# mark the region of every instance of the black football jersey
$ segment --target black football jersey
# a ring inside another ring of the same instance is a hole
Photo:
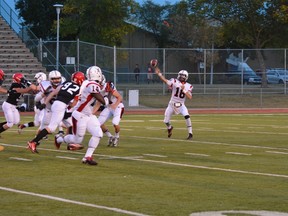
[[[66,104],[67,104],[72,100],[73,100],[75,96],[79,94],[80,88],[80,86],[70,81],[65,81],[62,85],[61,89],[60,90],[57,95],[56,100],[58,100]]]
[[[7,96],[6,102],[8,102],[9,103],[17,106],[18,102],[22,95],[22,93],[12,92],[10,93],[8,93],[8,98]],[[13,82],[10,87],[9,90],[12,90],[14,88],[26,88],[27,86],[21,83],[19,83]]]

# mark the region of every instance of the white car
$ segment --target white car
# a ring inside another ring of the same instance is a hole
[[[266,74],[267,78],[267,82],[270,84],[284,84],[284,82],[288,83],[288,70],[286,70],[281,68],[277,68],[275,69],[271,69],[267,70]]]

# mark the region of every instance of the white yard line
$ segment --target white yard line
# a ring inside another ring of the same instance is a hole
[[[132,138],[142,139],[153,140],[161,140],[166,141],[181,142],[195,143],[211,145],[219,145],[235,147],[239,147],[261,149],[279,150],[288,151],[288,148],[281,148],[266,146],[258,146],[252,145],[236,144],[226,143],[216,142],[193,140],[188,140],[168,138],[149,137],[135,136],[129,136]]]
[[[78,158],[69,157],[63,156],[56,156],[56,158],[64,159],[73,160],[78,160]]]
[[[142,154],[145,156],[160,157],[163,157],[161,158],[168,157],[164,155],[150,154]]]
[[[34,160],[24,158],[14,157],[10,157],[9,159],[23,161],[32,161]]]
[[[210,170],[226,172],[237,173],[248,174],[253,175],[264,176],[275,177],[284,178],[288,178],[288,175],[275,174],[269,173],[263,173],[250,171],[238,170],[230,169],[226,168],[212,167],[195,165],[191,164],[187,164],[171,162],[152,160],[144,159],[140,158],[128,157],[124,157],[108,155],[96,154],[98,156],[103,157],[107,157],[111,159],[113,158],[118,159],[123,159],[128,160],[145,162],[162,164],[166,165],[177,166],[188,167],[193,168]],[[41,148],[41,150],[50,151],[54,151],[70,153],[66,150],[67,151],[62,151],[49,149]],[[255,148],[259,148],[278,149],[276,148],[268,147],[254,146],[252,147]],[[0,143],[1,145],[15,147],[21,147],[19,146],[8,144]],[[83,153],[81,152],[70,152],[72,155],[73,153],[78,154],[76,153],[83,155]],[[183,140],[169,139],[170,140],[183,142]],[[251,147],[252,146],[240,145],[236,145],[239,146]],[[149,139],[146,137],[142,137],[142,138]],[[217,143],[218,146],[221,143]],[[137,138],[141,138],[141,137],[137,137]],[[223,145],[227,145],[229,144],[225,144]],[[232,146],[234,146],[233,143]],[[25,147],[21,146],[23,148]],[[157,138],[152,138],[155,139]],[[190,142],[192,141],[187,141]]]
[[[288,152],[284,152],[272,151],[265,151],[268,153],[281,154],[286,154],[284,155],[288,154]]]
[[[204,154],[194,153],[185,153],[186,155],[199,156],[207,157],[211,155]]]
[[[245,153],[235,152],[225,152],[225,154],[229,154],[238,155],[251,156],[252,154]]]
[[[41,194],[30,192],[19,190],[14,189],[0,186],[0,190],[12,192],[22,194],[39,197],[61,202],[74,204],[84,206],[91,207],[99,209],[102,209],[119,213],[128,214],[126,215],[145,216],[149,216],[141,213],[140,213],[129,211],[117,208],[104,206],[100,205],[82,202],[77,201],[63,198],[52,196],[44,194]]]

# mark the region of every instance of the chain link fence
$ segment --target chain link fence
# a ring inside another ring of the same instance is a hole
[[[160,108],[165,107],[170,96],[170,90],[159,79],[154,73],[151,79],[148,79],[148,65],[151,59],[157,58],[159,61],[159,66],[167,79],[177,76],[178,71],[183,69],[189,71],[189,77],[188,82],[194,85],[193,92],[194,96],[193,100],[186,103],[193,103],[190,107],[203,108],[237,108],[241,107],[254,108],[261,108],[270,107],[281,108],[286,107],[288,71],[287,70],[287,49],[263,49],[259,50],[251,49],[213,49],[214,45],[211,49],[196,48],[198,49],[162,48],[127,48],[111,47],[84,42],[79,40],[75,41],[59,41],[59,70],[65,77],[69,79],[71,74],[76,71],[81,71],[85,72],[89,66],[96,65],[100,67],[105,75],[107,80],[111,80],[116,84],[117,88],[123,95],[125,100],[129,101],[129,91],[134,90],[139,90],[139,99],[140,105],[146,105],[150,107]],[[56,68],[56,41],[43,41],[39,39],[26,27],[20,26],[14,13],[4,1],[0,0],[0,13],[17,33],[22,40],[26,45],[46,68],[47,72]],[[135,80],[134,68],[137,63],[140,67],[139,84]]]

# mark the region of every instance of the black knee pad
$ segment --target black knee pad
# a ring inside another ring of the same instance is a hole
[[[190,115],[187,115],[183,117],[186,119],[190,118]]]

